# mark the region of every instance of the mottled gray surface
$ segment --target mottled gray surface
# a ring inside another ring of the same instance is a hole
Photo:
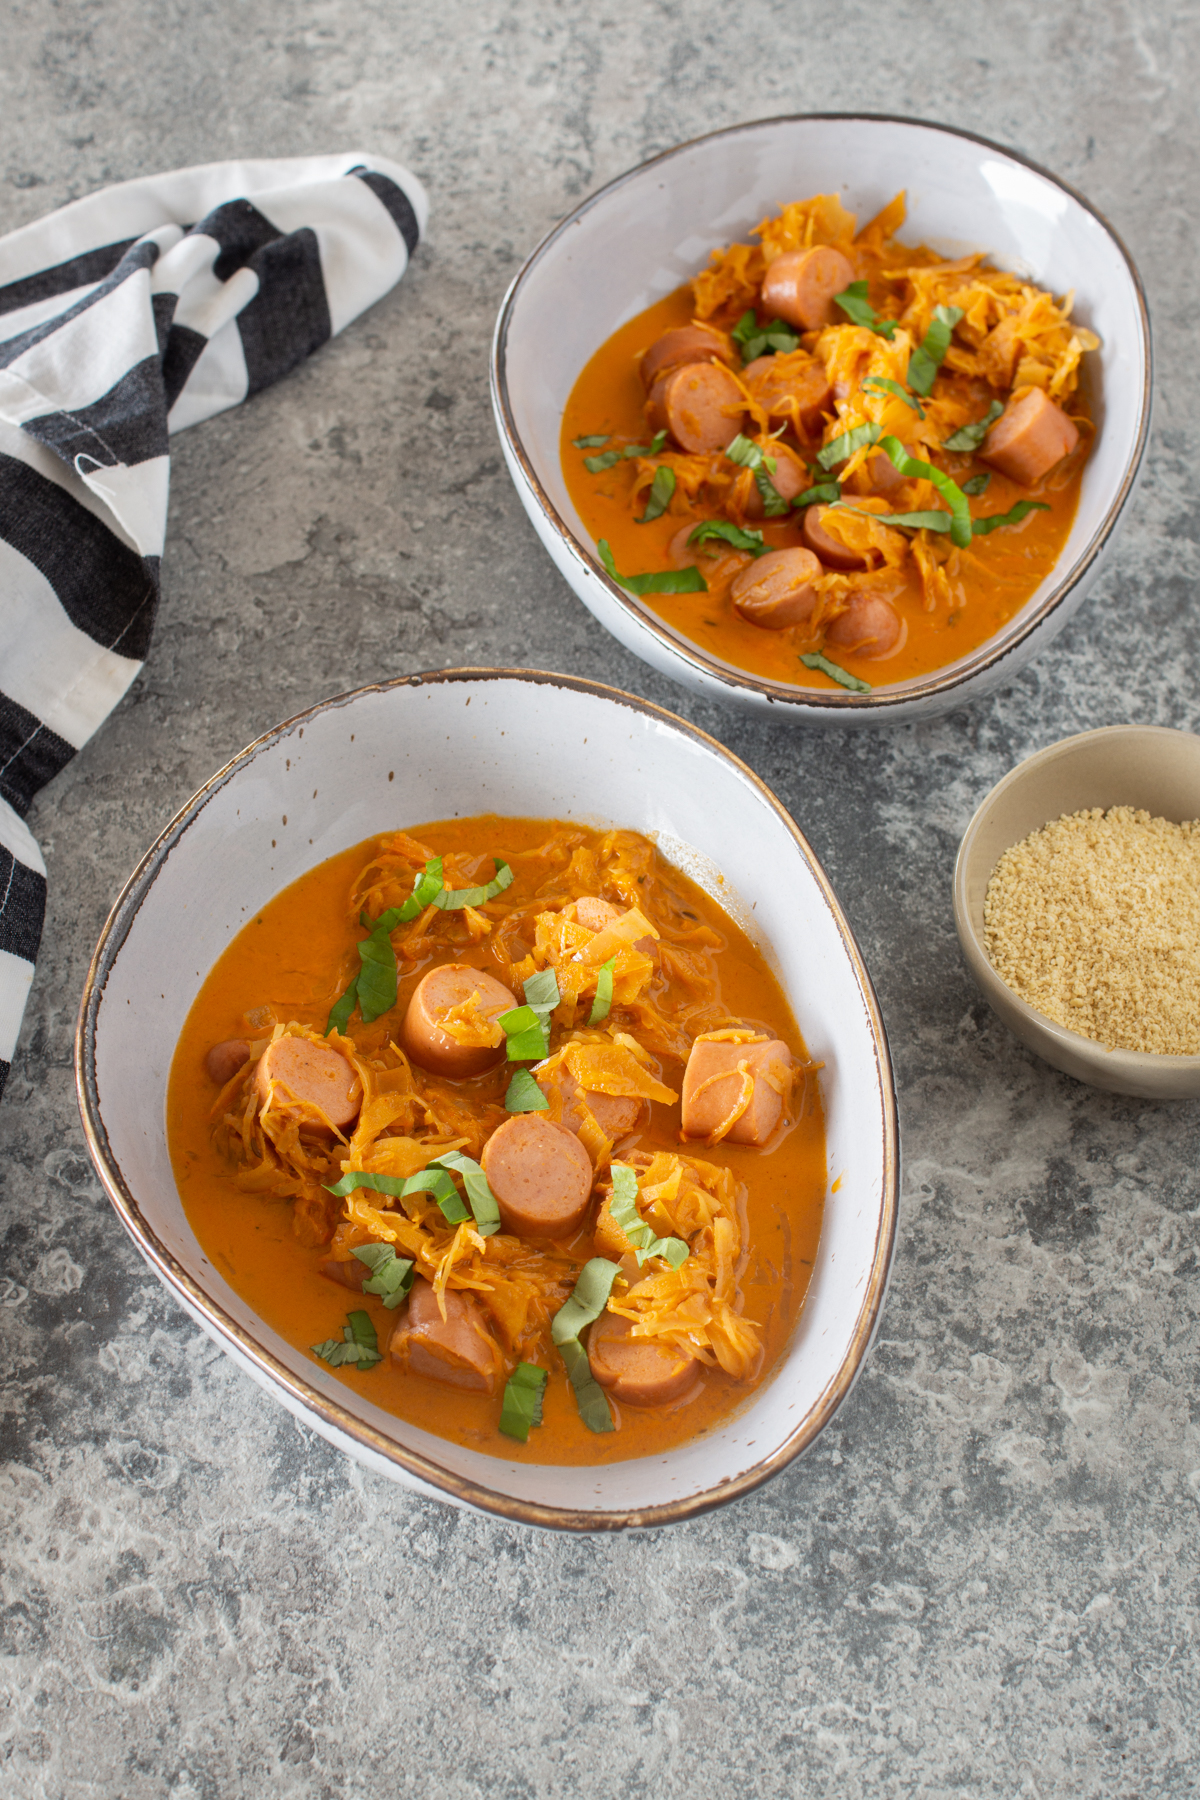
[[[148,666],[112,721],[33,809],[51,880],[45,948],[1,1120],[4,1687],[0,1791],[16,1798],[308,1796],[856,1796],[1181,1796],[1196,1792],[1197,1724],[1197,1110],[1107,1098],[1055,1075],[1010,1040],[970,987],[954,939],[948,888],[957,837],[983,791],[1022,755],[1072,730],[1124,719],[1195,726],[1197,510],[1195,7],[1121,4],[739,0],[737,4],[367,0],[6,0],[0,19],[0,230],[117,178],[213,158],[370,146],[416,168],[433,197],[431,237],[398,291],[276,391],[177,440],[163,612]],[[871,1367],[815,1451],[754,1498],[690,1526],[632,1539],[552,1539],[412,1500],[307,1437],[199,1336],[136,1258],[91,1176],[73,1102],[70,1038],[87,960],[110,903],[135,860],[189,793],[248,738],[321,696],[387,674],[464,661],[533,664],[605,678],[697,718],[772,782],[815,843],[860,935],[892,1033],[907,1154],[904,1218],[888,1310]],[[485,397],[489,326],[517,261],[578,197],[627,166],[693,132],[773,111],[858,108],[925,114],[1005,139],[1076,183],[1113,219],[1143,268],[1158,337],[1158,415],[1143,495],[1099,590],[1045,660],[997,698],[931,726],[886,736],[791,737],[693,702],[615,647],[551,571],[503,474]]]

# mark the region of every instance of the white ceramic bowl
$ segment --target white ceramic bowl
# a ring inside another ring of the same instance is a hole
[[[135,870],[105,927],[88,976],[77,1037],[76,1072],[87,1142],[116,1211],[150,1266],[222,1349],[306,1424],[368,1466],[413,1488],[530,1523],[587,1530],[666,1522],[694,1514],[753,1488],[810,1444],[849,1390],[866,1354],[882,1303],[895,1233],[898,1173],[896,1112],[887,1043],[869,978],[829,883],[789,815],[756,776],[712,739],[668,713],[611,689],[553,674],[462,670],[413,677],[334,698],[265,735],[226,766],[181,811]],[[620,824],[654,834],[664,854],[713,893],[768,948],[812,1055],[823,1062],[831,1193],[809,1298],[784,1362],[743,1411],[715,1432],[665,1455],[590,1469],[539,1465],[534,1445],[508,1462],[433,1437],[376,1407],[364,1380],[360,1397],[267,1327],[205,1256],[181,1207],[164,1136],[166,1085],[175,1043],[204,976],[251,912],[315,864],[383,829],[486,811]]]
[[[688,142],[623,175],[581,204],[535,250],[511,286],[496,325],[492,362],[493,407],[509,472],[542,544],[579,598],[622,644],[661,672],[702,694],[808,726],[906,722],[944,711],[1007,681],[1063,628],[1091,588],[1133,489],[1147,439],[1151,407],[1151,333],[1139,276],[1119,237],[1082,196],[1016,154],[970,134],[911,120],[866,116],[820,115],[755,121]],[[859,694],[798,688],[761,680],[700,650],[607,576],[567,491],[558,454],[563,408],[582,366],[615,328],[705,267],[711,247],[740,238],[787,199],[834,191],[865,222],[901,188],[907,189],[909,216],[902,236],[954,256],[975,248],[1059,294],[1075,290],[1075,318],[1100,334],[1103,348],[1085,360],[1098,437],[1085,469],[1078,513],[1059,565],[1002,631],[980,648],[936,673]]]

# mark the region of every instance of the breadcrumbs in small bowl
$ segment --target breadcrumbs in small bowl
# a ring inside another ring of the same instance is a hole
[[[967,964],[986,998],[1017,1037],[1054,1067],[1102,1089],[1155,1099],[1200,1098],[1200,737],[1158,727],[1116,726],[1065,739],[1023,762],[991,791],[973,818],[960,847],[954,882],[955,919]]]

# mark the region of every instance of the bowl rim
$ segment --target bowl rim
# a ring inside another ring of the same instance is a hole
[[[1025,1023],[1027,1030],[1098,1070],[1120,1072],[1149,1081],[1155,1073],[1172,1074],[1200,1073],[1200,1055],[1174,1055],[1134,1051],[1120,1047],[1109,1048],[1097,1040],[1058,1024],[1021,997],[997,972],[973,923],[967,894],[968,866],[985,818],[997,801],[1022,783],[1038,769],[1056,761],[1066,750],[1119,736],[1187,737],[1200,740],[1198,734],[1179,728],[1131,723],[1119,723],[1070,735],[1026,756],[988,791],[973,814],[963,834],[956,857],[952,889],[954,915],[960,943],[972,974],[991,1005],[995,994]]]
[[[685,663],[705,685],[715,682],[734,693],[754,694],[771,704],[829,714],[874,712],[883,723],[888,712],[935,700],[952,706],[957,692],[1022,648],[1067,601],[1107,546],[1131,496],[1148,442],[1153,396],[1153,343],[1143,282],[1130,251],[1109,219],[1075,187],[1020,152],[980,134],[917,117],[875,112],[816,112],[779,114],[742,122],[684,140],[613,178],[582,201],[541,239],[517,272],[504,297],[493,334],[490,381],[494,411],[501,423],[506,444],[565,555],[609,592],[669,654]],[[635,595],[615,583],[593,553],[580,544],[547,494],[523,445],[511,405],[507,368],[508,336],[523,284],[536,266],[586,213],[624,185],[702,144],[772,126],[810,123],[885,124],[931,131],[981,146],[1026,168],[1067,195],[1101,226],[1124,259],[1136,301],[1145,364],[1137,432],[1117,494],[1073,569],[1001,644],[992,637],[960,660],[900,688],[873,690],[868,694],[802,688],[766,680],[709,654],[667,625]]]
[[[362,686],[322,700],[264,732],[231,758],[180,808],[139,861],[115,901],[90,962],[79,1009],[74,1049],[76,1091],[87,1147],[119,1220],[159,1277],[216,1338],[327,1428],[456,1500],[514,1523],[585,1532],[601,1532],[667,1524],[695,1517],[753,1490],[781,1470],[816,1439],[848,1394],[866,1358],[882,1308],[895,1245],[899,1212],[900,1150],[896,1092],[889,1044],[875,989],[850,926],[814,851],[782,802],[746,763],[702,729],[653,702],[586,678],[532,669],[458,667],[409,674]],[[107,978],[161,866],[203,808],[240,770],[312,718],[368,695],[433,684],[513,680],[561,687],[626,706],[681,733],[722,759],[758,791],[803,857],[828,908],[863,998],[875,1056],[883,1118],[883,1170],[881,1206],[871,1263],[846,1357],[817,1399],[774,1452],[735,1477],[689,1497],[652,1506],[595,1513],[516,1498],[448,1469],[399,1443],[306,1382],[261,1345],[182,1266],[148,1223],[111,1147],[103,1122],[95,1066],[97,1018]]]

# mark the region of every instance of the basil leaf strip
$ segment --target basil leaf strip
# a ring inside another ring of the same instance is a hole
[[[855,692],[872,692],[870,685],[847,671],[818,652],[801,654],[800,661],[808,668],[822,671],[843,687]]]
[[[818,503],[831,504],[836,502],[841,498],[842,490],[838,482],[829,482],[816,485],[795,498],[791,503],[794,510]]]
[[[776,319],[766,326],[760,326],[755,311],[749,308],[741,317],[729,335],[738,346],[744,367],[766,353],[787,353],[799,347],[800,339],[784,322]]]
[[[991,479],[991,472],[983,471],[961,483],[963,493],[973,497],[981,495],[986,491]]]
[[[462,890],[450,890],[443,887],[439,893],[433,897],[432,904],[443,910],[451,910],[481,906],[505,890],[514,881],[514,873],[509,864],[499,857],[493,857],[497,874],[492,881],[484,885]]]
[[[593,1004],[589,1017],[589,1026],[599,1024],[608,1014],[612,1005],[614,981],[614,971],[616,958],[616,954],[601,965],[598,971],[596,990]]]
[[[557,982],[555,971],[551,968],[534,973],[523,984],[523,995],[527,1005],[540,1012],[550,1013],[561,1003],[561,996]]]
[[[543,1400],[549,1372],[538,1365],[520,1362],[506,1383],[498,1426],[500,1432],[522,1443],[527,1442],[530,1429],[542,1426]]]
[[[516,1113],[549,1110],[550,1103],[531,1073],[525,1069],[519,1069],[514,1074],[507,1090],[504,1104],[507,1112]]]
[[[949,348],[954,327],[964,315],[962,309],[940,305],[935,308],[932,320],[920,346],[912,352],[907,371],[908,385],[924,398],[929,395],[935,378]]]
[[[1005,407],[998,401],[992,401],[986,414],[979,420],[962,427],[943,442],[942,448],[954,452],[974,452],[979,447],[991,426],[1003,413]]]
[[[939,532],[946,532],[950,530],[952,522],[950,514],[941,510],[895,514],[877,513],[869,509],[854,506],[845,501],[837,503],[837,510],[844,510],[875,519],[880,523],[912,529],[928,529]]]
[[[412,1260],[398,1257],[390,1244],[372,1243],[356,1247],[352,1254],[371,1271],[371,1279],[364,1282],[362,1291],[380,1297],[385,1307],[391,1310],[399,1306],[412,1287],[415,1265]]]
[[[829,470],[837,463],[847,460],[860,448],[878,443],[882,434],[879,424],[869,423],[856,427],[832,440],[817,456],[816,461],[822,469]]]
[[[607,540],[600,539],[597,546],[601,562],[611,579],[636,595],[655,593],[671,594],[707,591],[707,583],[697,567],[693,566],[680,570],[655,572],[638,576],[624,576],[618,572]]]
[[[694,528],[687,538],[688,545],[701,543],[713,539],[724,541],[736,549],[748,551],[756,557],[766,553],[766,547],[761,531],[740,527],[726,520],[706,520]]]
[[[463,1183],[478,1230],[483,1237],[495,1233],[500,1228],[500,1215],[498,1205],[480,1165],[456,1150],[434,1159],[430,1167],[449,1170],[458,1175]]]
[[[974,520],[972,528],[974,535],[986,535],[1001,527],[1018,523],[1034,510],[1052,510],[1047,503],[1028,500],[1019,500],[1007,514],[989,516]]]
[[[762,500],[764,513],[767,517],[778,517],[786,515],[789,511],[789,504],[778,491],[764,467],[754,471],[755,484]],[[769,459],[774,466],[774,459],[763,458],[765,463]]]
[[[927,462],[911,457],[897,438],[889,435],[881,439],[881,446],[899,473],[907,478],[929,480],[947,502],[951,515],[950,534],[951,542],[961,549],[970,545],[972,530],[969,502],[959,487],[950,477]]]
[[[659,467],[655,474],[644,514],[637,522],[642,523],[651,522],[661,516],[666,510],[675,491],[676,485],[676,476],[674,470],[665,465]]]
[[[548,1054],[548,1035],[537,1013],[526,1004],[498,1015],[498,1021],[507,1037],[506,1056],[510,1062],[539,1061]]]
[[[897,382],[891,378],[868,376],[862,381],[861,386],[866,391],[887,393],[900,400],[918,415],[919,419],[924,420],[926,415],[920,401],[910,394]]]
[[[725,456],[738,465],[757,470],[764,468],[770,474],[774,474],[777,467],[776,460],[764,453],[760,447],[743,434],[738,434],[725,449]]]
[[[639,1267],[651,1256],[663,1257],[675,1270],[689,1257],[689,1248],[683,1240],[673,1237],[659,1238],[648,1223],[641,1218],[637,1208],[638,1186],[636,1172],[628,1164],[612,1163],[612,1193],[609,1202],[610,1215],[633,1247]]]
[[[608,1399],[592,1375],[586,1350],[577,1337],[570,1337],[558,1346],[574,1392],[581,1420],[588,1429],[595,1433],[611,1432],[615,1427]]]
[[[431,1163],[429,1168],[408,1178],[392,1177],[364,1171],[348,1171],[337,1184],[326,1184],[328,1191],[338,1197],[343,1197],[358,1189],[366,1189],[397,1197],[419,1192],[431,1192],[448,1223],[459,1223],[470,1215],[449,1175]]]
[[[591,449],[601,447],[608,442],[608,433],[599,435],[583,436],[572,440],[573,446],[580,449]]]
[[[369,1314],[364,1311],[353,1311],[348,1314],[342,1340],[330,1339],[318,1345],[309,1346],[313,1353],[332,1367],[354,1364],[360,1368],[370,1368],[382,1360],[378,1347],[378,1338]]]
[[[551,1325],[551,1338],[558,1347],[569,1339],[577,1338],[580,1331],[595,1321],[607,1304],[613,1283],[620,1271],[619,1264],[597,1256],[586,1263],[580,1273],[571,1296],[555,1315]]]
[[[633,445],[617,450],[608,451],[599,456],[585,458],[584,467],[591,473],[600,473],[622,460],[643,456],[653,456],[659,453],[666,439],[667,432],[663,430],[657,433],[649,445]]]
[[[881,320],[868,300],[869,284],[865,279],[850,283],[847,289],[834,297],[834,302],[854,324],[870,329],[890,342],[899,322],[895,320]]]

